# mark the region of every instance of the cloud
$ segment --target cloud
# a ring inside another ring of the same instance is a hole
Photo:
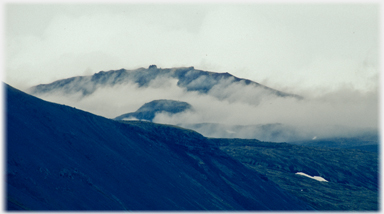
[[[378,91],[373,91],[364,93],[349,87],[342,87],[335,91],[319,96],[310,96],[310,94],[306,94],[306,98],[302,100],[292,98],[262,95],[262,99],[255,96],[253,100],[252,87],[235,85],[236,86],[227,88],[238,88],[235,94],[233,90],[228,91],[228,98],[235,97],[237,99],[216,99],[209,94],[196,96],[184,95],[184,100],[193,105],[196,111],[173,116],[158,114],[153,121],[160,123],[178,124],[185,127],[194,128],[207,136],[214,137],[235,137],[256,138],[264,140],[287,141],[301,139],[312,139],[315,135],[318,138],[349,136],[357,135],[369,130],[377,130],[379,122],[378,115]],[[268,133],[277,132],[284,132],[275,137],[267,134],[263,134],[261,127],[255,127],[252,125],[262,125],[264,124],[281,124],[285,127],[277,126],[272,129],[268,130]],[[189,125],[194,123],[218,123],[226,126],[220,128],[210,125],[206,125],[198,127]],[[244,127],[236,129],[236,134],[222,132],[226,130],[233,132],[236,125],[247,126],[252,127]],[[254,100],[263,100],[255,104]]]
[[[6,81],[10,84],[22,88],[59,79],[85,74],[85,72],[125,68],[130,69],[156,64],[160,67],[171,67],[194,66],[199,69],[230,73],[245,78],[266,83],[271,87],[281,90],[288,87],[299,89],[310,89],[318,87],[337,88],[342,84],[351,83],[361,91],[375,83],[373,76],[378,73],[378,6],[367,4],[316,5],[300,4],[293,5],[267,4],[167,5],[136,5],[132,4],[106,5],[39,5],[35,6],[19,4],[20,5],[7,5],[6,60]]]
[[[172,124],[194,129],[209,137],[224,137],[255,138],[268,141],[289,141],[301,139],[312,139],[316,135],[318,139],[329,137],[351,136],[362,133],[368,130],[378,130],[378,91],[362,92],[351,86],[346,85],[330,92],[319,94],[315,94],[307,91],[302,94],[305,98],[301,100],[291,97],[281,97],[271,94],[257,87],[240,82],[231,84],[226,80],[222,80],[206,94],[195,91],[188,91],[177,86],[177,80],[159,76],[149,83],[147,87],[140,87],[135,83],[130,82],[113,86],[98,87],[92,94],[82,97],[81,93],[74,94],[69,96],[58,92],[39,96],[44,99],[68,105],[110,118],[116,117],[123,114],[135,111],[145,103],[159,99],[169,99],[187,102],[193,106],[194,111],[189,111],[173,115],[160,113],[156,115],[153,121],[157,123]],[[210,123],[198,126],[192,124],[200,124]],[[94,87],[88,82],[89,88]]]
[[[125,113],[134,112],[143,104],[156,99],[176,99],[182,97],[183,91],[182,89],[176,86],[177,80],[171,79],[166,79],[160,77],[151,81],[151,86],[147,88],[141,87],[135,83],[129,82],[125,84],[117,84],[113,87],[106,86],[97,88],[92,94],[83,97],[82,93],[66,94],[59,91],[53,93],[38,95],[41,98],[50,101],[77,107],[86,111],[109,118],[113,118]],[[85,79],[86,80],[80,84],[88,85],[91,89],[95,86],[90,81]],[[67,87],[72,88],[76,86],[76,84],[72,84]]]
[[[248,85],[243,81],[231,83],[232,78],[220,81],[218,85],[217,83],[209,92],[209,94],[222,100],[226,100],[231,103],[241,101],[239,102],[247,103],[253,105],[258,105],[262,100],[269,99],[272,97],[276,97],[277,95],[261,87],[256,86],[252,85]]]
[[[140,120],[134,117],[127,117],[129,118],[125,118],[122,120],[127,121],[136,121]]]

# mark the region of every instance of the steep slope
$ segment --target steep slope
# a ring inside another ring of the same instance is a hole
[[[108,119],[66,106],[47,102],[26,94],[6,85],[6,201],[8,210],[20,209],[29,210],[295,210],[312,209],[310,207],[280,188],[274,182],[266,180],[258,173],[249,169],[220,150],[206,138],[193,131],[176,127],[136,121],[132,122],[120,122]]]
[[[80,76],[56,81],[49,84],[41,84],[33,87],[28,91],[32,94],[36,95],[60,91],[69,94],[77,93],[79,92],[85,95],[91,94],[98,88],[102,86],[110,86],[132,82],[137,83],[139,87],[148,87],[152,80],[160,77],[165,78],[173,78],[177,79],[177,85],[189,91],[196,91],[200,93],[206,93],[216,86],[222,85],[224,87],[234,83],[239,83],[245,85],[249,85],[261,90],[266,94],[284,97],[294,97],[299,99],[303,98],[300,96],[283,92],[270,88],[253,81],[236,77],[228,73],[218,73],[199,70],[194,69],[194,67],[170,68],[161,69],[156,67],[155,65],[151,65],[148,69],[142,68],[131,70],[122,69],[118,70],[112,70],[107,72],[101,71],[91,76]],[[220,99],[225,99],[227,95],[218,93],[214,95]]]
[[[270,179],[286,190],[308,203],[317,210],[378,210],[378,184],[379,179],[378,164],[378,157],[377,153],[368,152],[349,149],[314,148],[283,143],[273,143],[261,142],[256,140],[234,139],[211,139],[211,141],[216,143],[221,149],[234,158],[240,161],[250,168],[265,175],[267,179]],[[321,182],[302,176],[295,174],[298,172],[302,172],[311,176],[319,176],[330,182]]]
[[[146,103],[142,106],[135,112],[124,114],[119,116],[114,119],[116,120],[120,120],[132,118],[132,117],[141,120],[145,120],[152,121],[156,114],[159,113],[164,113],[175,114],[183,112],[192,109],[192,107],[189,103],[185,102],[170,100],[160,99],[162,100],[154,100],[150,102]]]

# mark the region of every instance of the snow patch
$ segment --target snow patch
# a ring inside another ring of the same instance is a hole
[[[323,178],[319,176],[311,176],[302,172],[296,172],[298,173],[294,173],[296,174],[308,177],[312,179],[314,179],[318,181],[325,182],[329,182]]]

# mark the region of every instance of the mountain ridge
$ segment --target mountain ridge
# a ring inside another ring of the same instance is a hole
[[[159,113],[163,113],[176,114],[184,112],[188,110],[192,110],[192,106],[188,103],[187,102],[179,101],[165,99],[162,99],[158,100],[153,100],[142,105],[139,109],[134,112],[123,114],[114,118],[115,120],[119,120],[128,119],[133,117],[139,120],[145,120],[152,121],[158,112]]]
[[[165,125],[142,121],[117,121],[63,105],[47,102],[7,86],[5,91],[7,96],[6,117],[6,152],[7,156],[6,175],[6,201],[8,210],[132,210],[136,211],[167,210],[302,210],[378,210],[378,162],[377,153],[367,152],[350,149],[322,148],[314,148],[284,143],[263,142],[258,140],[207,138],[197,132],[172,125]],[[297,175],[297,171],[313,176],[320,176],[330,182],[321,182]]]
[[[268,87],[256,82],[247,79],[239,78],[228,73],[221,73],[199,70],[192,67],[166,68],[158,68],[154,65],[150,65],[148,69],[142,68],[131,70],[122,69],[106,71],[101,71],[90,76],[78,76],[55,81],[47,84],[41,84],[31,87],[28,91],[32,94],[41,94],[60,89],[67,93],[81,92],[83,96],[91,94],[101,85],[112,85],[125,83],[131,81],[135,83],[140,87],[146,87],[154,79],[160,76],[170,78],[176,78],[178,81],[177,86],[185,89],[188,91],[196,91],[200,93],[206,93],[222,81],[227,81],[230,83],[241,83],[245,85],[251,85],[266,91],[277,96],[284,97],[293,97],[299,99],[303,99],[303,97],[298,95],[287,93]],[[78,85],[78,83],[83,83],[83,85]]]
[[[156,210],[307,210],[312,208],[280,188],[273,182],[265,180],[259,173],[252,171],[220,150],[206,138],[196,132],[172,126],[139,121],[119,122],[63,105],[47,102],[6,85],[6,152],[7,156],[6,177],[6,198],[7,210],[133,210],[137,211]]]

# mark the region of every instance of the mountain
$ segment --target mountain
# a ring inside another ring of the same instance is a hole
[[[47,93],[51,93],[59,91],[68,94],[80,93],[84,96],[89,95],[96,91],[97,88],[105,86],[112,86],[132,82],[130,83],[135,83],[140,87],[148,87],[152,81],[158,78],[164,78],[166,79],[173,78],[177,80],[177,86],[188,91],[196,91],[200,93],[207,93],[212,89],[219,86],[227,86],[235,83],[242,84],[246,86],[252,86],[264,92],[262,93],[283,97],[293,97],[298,99],[302,99],[302,97],[298,95],[282,92],[265,86],[256,82],[249,80],[236,77],[228,73],[218,73],[198,70],[193,67],[169,68],[159,68],[155,65],[151,65],[148,69],[142,68],[131,70],[121,69],[119,70],[101,71],[91,76],[79,76],[56,81],[49,84],[40,84],[29,89],[29,93],[35,95],[39,95]],[[218,94],[214,94],[217,98],[222,99],[226,98],[226,94],[221,94],[219,89]]]
[[[351,149],[331,148],[321,148],[302,146],[284,143],[276,143],[262,142],[257,140],[239,139],[211,139],[220,149],[228,154],[235,159],[240,161],[248,167],[264,175],[266,179],[271,180],[287,191],[306,202],[317,210],[334,210],[377,211],[379,206],[379,161],[377,153]],[[329,182],[320,182],[313,179],[298,175],[298,171],[311,176],[318,176]]]
[[[239,138],[254,139],[256,138],[263,141],[282,142],[293,141],[301,138],[300,134],[292,127],[278,123],[273,124],[253,125],[230,125],[214,123],[181,123],[175,125],[196,131],[206,137],[221,138]],[[192,106],[186,102],[161,99],[163,100],[154,100],[143,105],[135,112],[127,113],[114,118],[116,120],[144,120],[152,122],[157,113],[165,113],[172,115],[185,112],[192,109]]]
[[[287,93],[270,88],[253,81],[236,77],[228,73],[218,73],[199,70],[192,67],[170,68],[158,68],[155,64],[145,68],[140,68],[133,70],[122,69],[118,70],[102,71],[89,76],[78,76],[32,87],[26,92],[45,100],[71,106],[102,116],[119,120],[126,119],[136,119],[153,121],[156,114],[166,113],[156,122],[169,123],[197,131],[207,137],[255,138],[267,141],[303,140],[308,138],[293,136],[298,132],[283,124],[275,125],[267,124],[260,124],[259,120],[254,120],[256,125],[244,125],[220,124],[222,116],[208,111],[215,109],[227,115],[232,114],[234,109],[228,110],[228,107],[240,106],[251,111],[261,103],[270,103],[277,99],[300,101],[303,97],[293,94]],[[148,105],[150,101],[158,102],[161,100],[174,100],[182,103],[171,103],[182,108],[180,111],[175,109],[161,109],[145,110],[138,107]],[[188,111],[182,109],[192,109],[187,105],[193,105],[195,111],[191,112],[191,117],[182,114]],[[196,117],[205,119],[196,123]],[[177,117],[170,119],[177,112]],[[249,112],[254,118],[256,114]],[[280,121],[272,121],[276,124]]]
[[[144,211],[197,210],[310,210],[313,208],[303,202],[254,170],[248,168],[219,149],[216,142],[193,131],[172,126],[139,121],[116,121],[63,105],[48,102],[29,95],[9,86],[5,86],[6,104],[6,185],[6,210],[30,210],[34,211],[57,210],[73,211],[78,210],[91,210],[95,211],[118,210]]]
[[[274,143],[243,139],[207,138],[193,131],[175,126],[139,121],[117,121],[98,116],[70,107],[44,101],[7,86],[6,91],[6,192],[7,210],[21,209],[28,210],[132,210],[136,211],[155,210],[299,210],[307,209],[326,210],[353,210],[378,211],[378,154],[359,150],[340,148],[320,148],[282,143]],[[322,182],[300,175],[300,173],[324,178],[327,182]]]
[[[122,120],[126,119],[133,118],[141,120],[145,120],[152,121],[156,114],[159,113],[164,113],[175,114],[187,111],[192,109],[192,107],[189,103],[185,102],[170,100],[163,99],[159,100],[154,100],[150,102],[146,103],[142,106],[135,112],[124,114],[119,116],[114,119],[117,120]]]
[[[249,80],[236,77],[228,73],[218,73],[199,70],[192,67],[170,68],[158,68],[155,64],[146,68],[140,68],[133,70],[122,69],[118,70],[102,71],[89,76],[78,76],[32,87],[26,92],[48,101],[67,105],[109,118],[126,119],[130,117],[163,123],[168,123],[197,131],[207,137],[258,139],[264,141],[282,142],[311,141],[315,136],[317,140],[334,137],[353,137],[365,133],[366,128],[356,124],[348,123],[361,114],[360,109],[371,108],[373,105],[353,108],[354,115],[351,119],[344,109],[349,108],[352,103],[334,102],[332,97],[337,95],[327,95],[322,98],[304,98],[300,96],[279,91]],[[175,110],[153,110],[137,111],[140,106],[155,100],[165,100],[163,99],[182,101],[193,106],[195,110],[184,114],[188,111],[181,111],[173,118]],[[373,151],[378,149],[376,145],[365,145],[359,148]],[[329,115],[337,115],[340,111],[340,119]],[[333,103],[333,108],[329,106],[328,100]],[[166,113],[156,118],[155,114]],[[374,130],[376,125],[370,125]]]
[[[195,131],[209,138],[231,138],[254,139],[270,142],[288,142],[294,144],[306,146],[317,147],[342,148],[350,148],[359,149],[367,151],[378,152],[378,135],[376,131],[368,129],[363,131],[358,130],[353,134],[348,137],[319,138],[313,139],[313,132],[312,135],[301,132],[301,130],[296,127],[279,123],[262,124],[254,125],[235,125],[215,123],[175,123],[174,125]],[[154,100],[143,105],[136,112],[127,113],[114,118],[116,120],[145,120],[153,122],[156,114],[165,113],[170,116],[192,110],[192,106],[186,102],[161,99],[163,100]]]

